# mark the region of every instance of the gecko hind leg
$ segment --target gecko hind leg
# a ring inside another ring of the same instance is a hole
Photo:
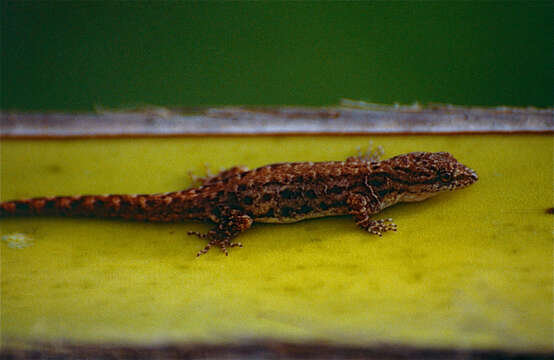
[[[220,220],[215,227],[206,233],[201,233],[193,231],[188,232],[188,235],[195,235],[202,239],[208,239],[209,241],[205,247],[197,253],[197,257],[206,253],[214,246],[219,246],[222,251],[228,256],[228,249],[234,247],[242,247],[241,242],[232,242],[232,239],[239,235],[243,231],[247,230],[251,227],[253,220],[250,216],[236,213],[236,212]]]

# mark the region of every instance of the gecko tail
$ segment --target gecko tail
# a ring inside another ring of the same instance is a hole
[[[110,201],[109,196],[61,196],[57,197],[44,197],[20,200],[9,201],[0,203],[0,217],[39,216],[65,216],[76,217],[85,216],[115,215],[115,211],[111,211],[109,206]]]
[[[0,203],[0,218],[19,216],[54,216],[77,217],[113,218],[143,221],[168,222],[174,222],[186,219],[193,219],[202,218],[205,210],[194,206],[196,193],[195,188],[183,191],[171,193],[146,195],[95,195],[71,196],[43,197],[10,201]]]

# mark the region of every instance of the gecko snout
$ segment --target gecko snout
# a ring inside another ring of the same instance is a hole
[[[455,188],[463,188],[468,186],[476,182],[479,178],[476,172],[472,169],[460,163],[458,163],[456,167],[454,175],[455,183]]]

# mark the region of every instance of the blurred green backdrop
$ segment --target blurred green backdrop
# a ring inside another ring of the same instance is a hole
[[[169,106],[236,104],[254,104],[327,105],[336,104],[342,97],[384,103],[438,102],[476,105],[553,106],[553,2],[375,2],[168,2],[146,3],[124,2],[38,2],[3,1],[1,20],[1,107],[6,110],[92,110],[95,106],[122,107],[147,104]]]

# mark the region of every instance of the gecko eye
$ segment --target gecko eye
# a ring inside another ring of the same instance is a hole
[[[447,172],[441,172],[439,175],[440,181],[444,183],[447,183],[451,181],[451,174]]]

